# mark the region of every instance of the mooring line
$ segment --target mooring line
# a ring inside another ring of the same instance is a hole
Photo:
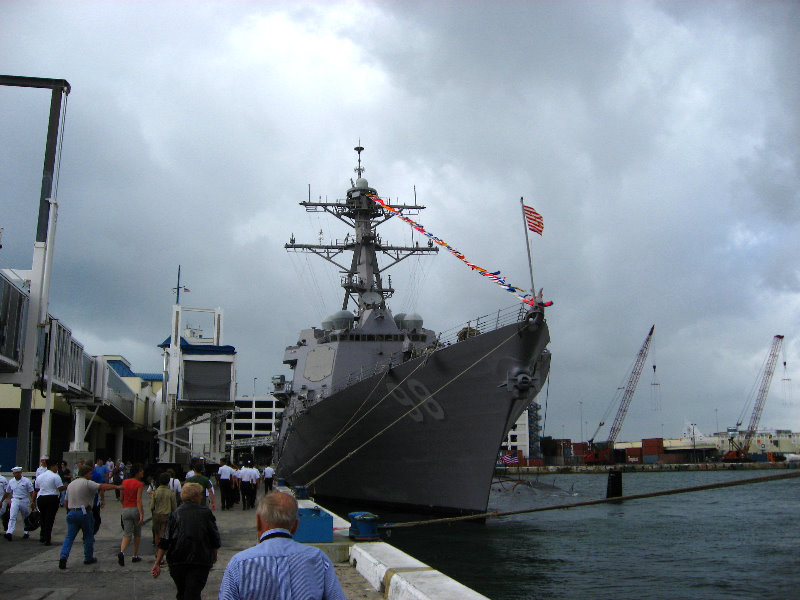
[[[354,421],[353,420],[358,414],[372,396],[391,370],[391,365],[384,365],[387,367],[367,397],[350,418],[334,436],[315,454],[304,463],[295,469],[292,473],[297,473],[310,465],[336,442],[374,410],[385,400],[412,375],[420,368],[424,365],[424,361],[422,361],[412,370],[390,391],[389,391],[371,407]]]
[[[800,470],[787,473],[783,473],[744,479],[707,484],[624,496],[591,500],[574,503],[508,511],[491,511],[477,514],[409,522],[379,524],[377,527],[383,529],[407,528],[417,526],[510,516],[530,513],[572,508],[656,497],[752,484],[767,482],[800,477]]]
[[[515,331],[512,335],[500,342],[498,345],[491,349],[436,390],[428,395],[418,403],[402,414],[364,442],[348,453],[342,458],[305,484],[305,487],[310,487],[319,479],[351,457],[384,433],[426,402],[433,398],[440,392],[462,376],[515,337],[519,335],[519,331]]]

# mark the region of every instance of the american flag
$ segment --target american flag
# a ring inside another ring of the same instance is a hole
[[[506,465],[519,464],[519,459],[518,454],[515,450],[514,452],[510,452],[506,454],[500,458],[500,462]]]
[[[528,229],[540,235],[543,233],[543,218],[535,209],[527,205],[523,205],[524,216]]]

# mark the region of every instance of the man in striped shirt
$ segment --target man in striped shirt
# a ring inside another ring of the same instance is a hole
[[[259,544],[233,556],[226,567],[221,584],[218,600],[280,600],[298,598],[306,600],[345,600],[345,596],[331,562],[321,550],[295,542],[291,537],[298,527],[297,502],[292,495],[281,492],[273,492],[261,498],[257,512],[257,525]]]

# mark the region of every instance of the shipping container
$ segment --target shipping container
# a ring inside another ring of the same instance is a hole
[[[625,451],[625,459],[627,463],[642,463],[642,452],[641,448],[627,448]]]
[[[656,448],[662,451],[664,447],[664,443],[663,438],[649,438],[645,439],[642,439],[642,449],[649,448]]]
[[[659,459],[659,455],[657,454],[643,454],[642,459],[643,464],[654,464],[658,463]]]
[[[573,443],[572,446],[573,455],[578,456],[584,456],[588,452],[589,448],[588,442],[580,442],[578,443]]]
[[[691,462],[690,457],[683,453],[671,453],[669,454],[665,454],[660,457],[660,462],[664,464],[685,464]]]

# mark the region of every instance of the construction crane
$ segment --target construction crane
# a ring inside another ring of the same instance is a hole
[[[613,464],[613,445],[621,429],[637,386],[647,356],[654,331],[654,324],[649,331],[637,355],[635,363],[624,390],[621,401],[607,439],[604,443],[595,445],[594,440],[601,427],[605,424],[602,420],[589,442],[589,449],[584,458],[584,464]]]
[[[750,445],[758,427],[773,376],[778,356],[781,349],[784,337],[783,335],[775,335],[768,355],[761,373],[759,386],[748,428],[745,432],[743,444],[739,445],[735,443],[735,433],[731,432],[729,439],[730,450],[723,455],[722,460],[728,462],[740,462],[749,460],[748,455]],[[742,423],[741,419],[736,426],[737,432]]]

